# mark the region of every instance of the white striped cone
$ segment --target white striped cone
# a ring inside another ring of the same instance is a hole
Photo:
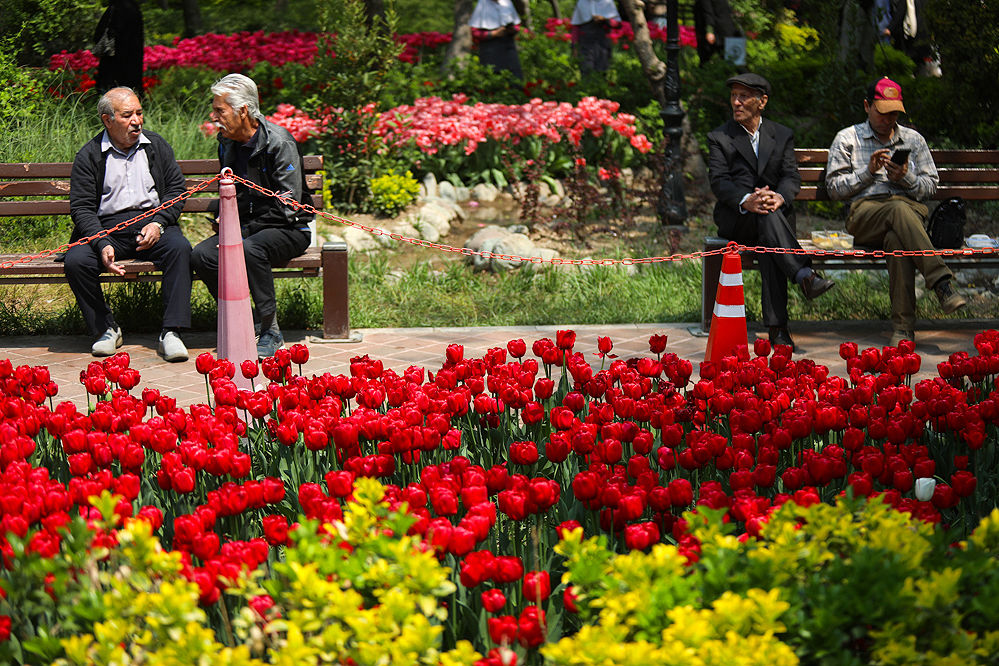
[[[733,355],[739,345],[748,345],[748,341],[742,273],[741,258],[737,252],[728,252],[724,255],[705,355],[705,361],[719,362],[725,356]]]
[[[234,182],[224,177],[220,182],[218,318],[218,333],[217,344],[218,358],[227,358],[236,365],[236,373],[233,380],[240,389],[253,390],[252,380],[244,378],[239,367],[244,360],[257,360],[256,346],[238,210]]]

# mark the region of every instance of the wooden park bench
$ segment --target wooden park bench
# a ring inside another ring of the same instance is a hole
[[[931,150],[939,175],[939,184],[933,200],[945,200],[955,196],[970,201],[986,201],[999,200],[999,150]],[[825,167],[828,157],[827,149],[795,149],[802,187],[795,201],[826,201],[831,200],[825,187]],[[723,257],[721,253],[702,257],[702,308],[701,331],[706,333],[710,328]],[[812,255],[812,267],[834,270],[886,270],[885,259],[869,255],[853,255],[843,252]],[[952,270],[971,269],[999,269],[999,254],[961,254],[961,250],[952,250],[943,259]],[[719,237],[711,236],[705,238],[704,251],[710,251],[725,247],[730,241]],[[742,252],[742,270],[758,270],[754,252]],[[810,240],[798,239],[804,249],[817,249]],[[855,246],[854,250],[873,251],[882,249]]]
[[[70,214],[69,199],[71,163],[0,163],[0,224],[6,218],[19,218]],[[347,267],[347,247],[342,241],[309,248],[304,254],[273,270],[275,278],[322,277],[323,305],[323,338],[346,339],[350,337],[348,310]],[[67,283],[63,265],[50,256],[21,263],[6,264],[28,255],[3,253],[0,249],[0,284],[28,284]],[[101,282],[143,282],[160,281],[162,276],[150,261],[128,260],[120,263],[126,272],[124,276],[102,273]],[[178,160],[189,190],[220,173],[218,159]],[[311,155],[303,157],[307,184],[314,192],[312,206],[322,210],[323,156]],[[193,196],[185,200],[184,213],[207,212],[212,201],[217,201],[218,184],[214,183],[205,190],[206,194]]]

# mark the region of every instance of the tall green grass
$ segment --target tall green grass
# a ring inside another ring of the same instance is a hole
[[[104,129],[96,110],[98,98],[96,94],[83,96],[75,95],[61,99],[52,99],[46,112],[14,120],[12,132],[0,133],[0,162],[71,162],[77,152],[84,143]],[[178,159],[210,158],[216,155],[216,140],[212,137],[204,137],[198,126],[207,120],[210,102],[207,90],[202,98],[192,97],[181,101],[151,100],[144,102],[144,128],[162,135],[172,146]]]

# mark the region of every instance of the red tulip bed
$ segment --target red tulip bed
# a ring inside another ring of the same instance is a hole
[[[240,31],[229,35],[209,34],[185,38],[176,38],[171,46],[153,45],[144,48],[144,66],[147,71],[176,67],[204,67],[218,71],[238,71],[265,61],[276,67],[291,63],[311,65],[317,53],[318,33],[294,30],[274,33]],[[396,34],[395,41],[405,47],[398,59],[411,63],[418,61],[422,51],[437,49],[450,43],[451,33],[431,32]],[[87,49],[74,52],[62,51],[49,57],[49,70],[87,71],[96,69],[99,60]],[[571,25],[568,20],[550,19],[545,26],[544,37],[558,41],[569,41]],[[629,23],[625,22],[611,32],[614,43],[623,42],[624,49],[633,38],[633,32]],[[692,28],[681,26],[680,43],[685,46],[696,46]],[[651,39],[666,42],[666,31],[655,25],[649,25]]]
[[[622,553],[671,541],[693,564],[701,546],[689,531],[689,509],[720,509],[742,539],[753,539],[775,509],[788,501],[804,505],[831,501],[843,494],[876,498],[921,520],[968,534],[995,504],[999,415],[999,330],[975,336],[976,355],[955,354],[938,368],[940,376],[909,385],[921,362],[909,343],[880,349],[841,345],[846,377],[763,341],[717,363],[701,363],[697,380],[692,363],[667,352],[666,336],[653,336],[645,358],[615,358],[612,341],[602,337],[584,351],[571,330],[531,343],[516,339],[477,358],[465,358],[462,346],[450,345],[439,370],[411,367],[400,374],[366,355],[351,360],[349,375],[301,376],[309,351],[302,344],[239,367],[204,353],[195,362],[206,381],[209,401],[184,410],[154,387],[140,388],[141,378],[125,353],[89,365],[80,378],[95,404],[55,403],[58,390],[44,367],[17,367],[0,360],[0,527],[4,568],[0,575],[0,639],[8,641],[39,621],[21,601],[32,592],[17,587],[22,560],[56,558],[65,546],[71,517],[98,518],[88,499],[107,490],[118,496],[115,514],[148,520],[165,547],[181,553],[182,575],[198,585],[201,604],[220,627],[229,615],[222,592],[242,572],[255,571],[265,577],[290,541],[298,520],[337,523],[359,477],[374,477],[384,485],[387,504],[416,518],[408,533],[421,536],[450,570],[458,591],[450,598],[445,646],[467,638],[483,653],[513,643],[529,661],[540,645],[573,631],[574,592],[560,582],[564,566],[553,550],[565,528],[581,527],[585,536],[605,534],[611,548]],[[255,392],[237,389],[236,372],[265,385]],[[93,543],[114,548],[114,531],[96,531]]]

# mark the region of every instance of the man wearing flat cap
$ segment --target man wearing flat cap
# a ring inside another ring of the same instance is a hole
[[[792,203],[800,188],[801,179],[797,170],[792,131],[783,125],[761,118],[771,91],[769,82],[758,74],[744,73],[727,79],[733,118],[709,134],[709,182],[717,200],[713,216],[721,236],[744,245],[801,250],[795,236],[795,221]],[[771,343],[795,346],[788,330],[787,300],[789,279],[798,284],[806,298],[814,299],[835,285],[811,269],[811,260],[803,253],[758,253],[762,285],[761,303],[763,322],[768,329]]]
[[[921,202],[936,193],[938,174],[925,139],[916,131],[898,124],[898,117],[904,110],[901,86],[885,77],[869,85],[864,104],[867,120],[839,131],[829,150],[826,185],[831,198],[850,201],[847,231],[854,235],[856,244],[881,248],[886,251],[903,250],[917,251],[934,249],[924,227],[929,209]],[[915,308],[915,270],[920,270],[927,286],[933,289],[944,313],[952,313],[967,303],[964,297],[953,289],[953,274],[938,255],[887,257],[893,333],[889,344],[896,347],[902,339],[914,340]]]

